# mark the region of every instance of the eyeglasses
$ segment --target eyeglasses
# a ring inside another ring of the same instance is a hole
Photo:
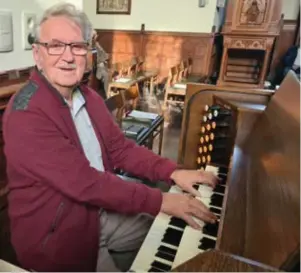
[[[82,56],[87,55],[89,48],[89,43],[85,42],[80,42],[66,43],[59,41],[44,42],[36,41],[35,43],[43,46],[46,48],[49,55],[61,55],[65,52],[66,48],[66,46],[70,46],[71,50],[71,52],[75,55]]]

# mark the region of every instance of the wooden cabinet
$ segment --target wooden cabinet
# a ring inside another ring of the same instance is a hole
[[[226,86],[238,86],[256,88],[263,88],[268,67],[275,38],[279,35],[281,19],[282,0],[228,0],[226,17],[222,32],[224,37],[222,61],[217,85]]]

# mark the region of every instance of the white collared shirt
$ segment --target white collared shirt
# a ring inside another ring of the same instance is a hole
[[[90,166],[100,171],[104,171],[103,161],[102,157],[102,153],[99,142],[94,129],[90,118],[85,106],[85,100],[80,90],[78,89],[73,92],[72,97],[72,107],[69,106],[72,117],[80,140],[85,154],[90,163]]]

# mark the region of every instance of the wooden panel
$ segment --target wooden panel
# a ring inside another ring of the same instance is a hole
[[[149,69],[153,69],[160,68],[160,79],[161,79],[167,76],[169,68],[179,63],[183,59],[188,59],[190,56],[193,60],[192,74],[197,74],[208,75],[209,67],[209,61],[207,57],[211,53],[214,37],[210,34],[201,34],[179,33],[146,32],[144,40],[146,67]],[[150,58],[147,56],[153,56]]]
[[[142,56],[145,60],[145,69],[151,70],[154,69],[159,69],[159,81],[167,77],[169,68],[177,64],[183,59],[188,59],[190,56],[193,60],[192,74],[196,74],[209,75],[211,56],[214,38],[213,34],[197,33],[164,32],[148,31],[142,31],[100,30],[96,30],[99,34],[99,42],[103,47],[111,56],[110,62],[112,63],[128,61],[135,56]]]
[[[279,270],[257,262],[234,255],[229,254],[216,250],[212,250],[201,254],[193,258],[187,262],[183,264],[172,270],[174,272],[275,272],[279,271]]]
[[[222,236],[219,249],[229,253],[240,255],[284,270],[292,270],[286,262],[294,252],[300,258],[300,254],[296,253],[296,249],[300,249],[300,123],[300,84],[292,73],[284,81],[270,101],[266,109],[260,116],[245,142],[236,149],[233,156],[233,166],[228,181],[229,187],[226,211],[223,221],[222,232],[226,236]],[[247,196],[243,202],[239,202],[238,197],[242,195]],[[240,214],[244,215],[245,220],[237,219]],[[245,185],[244,193],[241,189],[241,184]],[[282,264],[286,264],[287,268],[283,268]],[[236,238],[235,242],[229,238]]]
[[[33,68],[34,67],[28,67],[26,68],[17,69],[6,71],[1,71],[0,74],[0,88],[24,82],[29,78],[30,73]]]
[[[208,86],[201,90],[200,85],[189,85],[186,99],[180,146],[184,156],[180,157],[185,165],[194,164],[194,141],[198,139],[201,115],[204,104],[211,104],[213,95],[223,96],[230,103],[239,108],[240,119],[238,123],[235,147],[227,178],[227,185],[219,227],[216,248],[219,252],[205,252],[182,265],[175,271],[257,271],[274,270],[270,268],[248,268],[252,264],[251,260],[282,270],[299,272],[300,263],[300,83],[295,74],[290,71],[276,93],[263,90],[242,90],[217,90]],[[236,258],[242,262],[241,257],[249,259],[245,264],[238,264]],[[233,260],[223,256],[228,253],[236,255]]]
[[[140,56],[140,31],[126,31],[104,30],[97,30],[98,34],[98,40],[99,44],[103,47],[106,52],[110,54],[110,63],[124,62],[125,61],[131,60],[131,58],[137,55]]]

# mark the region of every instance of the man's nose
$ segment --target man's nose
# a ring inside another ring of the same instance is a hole
[[[62,57],[65,61],[70,62],[74,60],[74,56],[72,52],[71,47],[70,45],[66,45],[65,51],[64,52],[62,56]]]

